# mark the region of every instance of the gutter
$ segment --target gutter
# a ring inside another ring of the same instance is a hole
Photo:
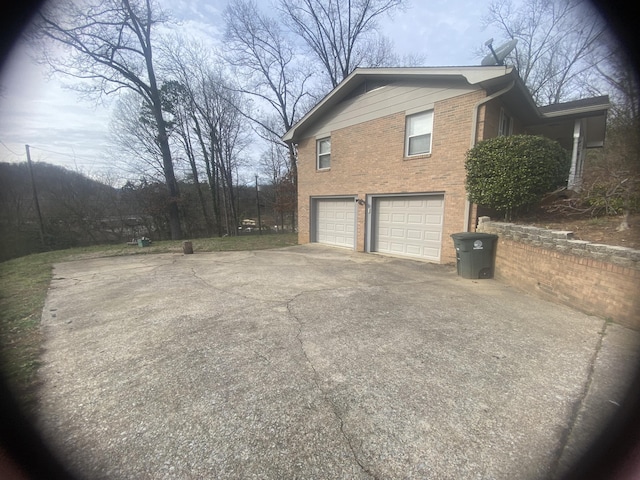
[[[544,119],[551,119],[559,117],[566,117],[576,115],[585,116],[583,115],[591,113],[595,115],[608,111],[610,108],[610,104],[602,104],[586,107],[577,108],[552,112],[542,112],[540,116]]]
[[[482,105],[510,91],[515,85],[516,81],[512,80],[508,86],[484,98],[477,102],[473,110],[471,134],[470,149],[476,145],[477,139],[477,133],[479,110]],[[465,208],[464,217],[463,232],[469,232],[469,220],[471,205],[467,195],[465,202]]]

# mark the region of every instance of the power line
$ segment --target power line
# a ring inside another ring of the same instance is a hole
[[[10,148],[1,140],[0,139],[0,144],[6,148],[9,152],[17,156],[21,156],[23,154],[20,154],[14,151]]]
[[[90,159],[86,157],[80,157],[73,154],[64,153],[38,147],[31,146],[29,147],[33,150],[37,150],[62,156],[67,156],[65,157],[71,158],[75,160],[82,160],[90,162],[95,162],[95,159]]]
[[[87,165],[92,165],[109,163],[108,161],[102,160],[95,158],[91,159],[86,157],[80,157],[73,154],[64,153],[30,145],[30,150],[36,150],[57,155],[73,159],[75,163]],[[25,154],[21,154],[15,151],[8,146],[0,139],[0,144],[7,150],[11,153],[19,157],[21,157]]]

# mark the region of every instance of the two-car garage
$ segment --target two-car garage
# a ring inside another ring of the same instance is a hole
[[[440,262],[444,207],[444,194],[412,194],[410,195],[368,195],[366,205],[359,206],[355,196],[312,199],[312,241],[330,245],[352,248],[356,246],[358,208],[365,209],[366,234],[365,245],[366,251],[426,260],[436,262]]]

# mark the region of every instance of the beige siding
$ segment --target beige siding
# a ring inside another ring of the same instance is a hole
[[[382,117],[398,113],[414,113],[421,110],[432,108],[436,102],[468,93],[476,90],[479,88],[462,83],[457,86],[452,87],[450,82],[446,85],[431,84],[426,86],[413,82],[404,81],[395,83],[378,88],[356,97],[344,101],[335,107],[330,115],[320,120],[305,132],[304,138],[326,135],[335,130],[342,129]]]

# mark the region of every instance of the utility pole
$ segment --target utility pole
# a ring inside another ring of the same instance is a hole
[[[39,223],[39,230],[42,247],[46,246],[45,243],[45,235],[43,222],[39,203],[33,169],[30,154],[30,148],[28,144],[25,145],[28,165],[30,173],[33,195]]]
[[[257,206],[258,220],[258,224],[259,234],[262,235],[261,220],[260,205],[259,192],[258,179],[258,175],[255,175],[256,183],[256,198]]]

